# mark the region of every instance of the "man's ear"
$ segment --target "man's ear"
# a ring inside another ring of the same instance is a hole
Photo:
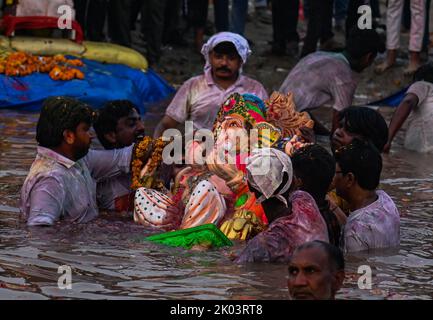
[[[115,145],[117,141],[115,132],[108,132],[110,133],[106,133],[105,132],[104,137],[109,143]]]
[[[345,277],[345,273],[344,270],[339,270],[341,271],[337,271],[334,276],[333,290],[335,293],[339,291],[343,285]]]
[[[72,130],[66,129],[63,133],[63,137],[66,143],[70,145],[71,145],[75,142],[76,136],[74,132]]]
[[[356,179],[354,175],[352,174],[354,173],[349,172],[346,176],[347,182],[349,187],[351,187],[355,185],[356,183]]]

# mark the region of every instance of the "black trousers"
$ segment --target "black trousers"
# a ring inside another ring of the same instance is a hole
[[[286,43],[293,41],[299,42],[299,36],[297,31],[297,27],[299,14],[299,0],[272,0],[272,12],[273,34],[273,38],[274,46],[277,46],[282,49],[286,48]]]
[[[332,38],[334,35],[332,31],[332,22],[333,16],[334,0],[309,0],[309,17],[308,21],[307,34],[304,42],[304,46],[301,55],[304,56],[309,54],[315,52],[317,48],[317,44],[319,40],[323,43]]]
[[[208,14],[208,7],[209,1],[207,0],[187,0],[187,15],[186,15],[189,26],[190,26],[194,28],[205,28],[206,26]]]
[[[161,49],[162,45],[163,36],[165,21],[165,10],[167,5],[169,5],[169,0],[147,0],[145,5],[146,11],[142,10],[142,19],[144,19],[146,23],[146,28],[148,32],[145,36],[147,40],[147,57],[150,63],[158,62],[162,53]]]
[[[104,29],[106,20],[108,16],[108,32],[112,42],[128,47],[131,45],[130,28],[131,8],[132,0],[77,0],[73,1],[77,6],[77,20],[83,28],[87,39],[94,41],[105,41]]]
[[[347,16],[346,23],[346,39],[347,39],[351,31],[352,30],[357,27],[358,20],[360,16],[358,12],[358,8],[363,5],[369,5],[371,1],[367,0],[349,0]]]
[[[180,19],[182,4],[182,0],[169,0],[165,8],[164,20],[163,39],[163,43],[168,43],[172,42],[181,37],[180,26]]]
[[[105,23],[107,17],[108,5],[108,1],[104,0],[87,0],[87,11],[85,15],[85,20],[84,24],[85,26],[86,38],[92,41],[99,41],[97,42],[105,41],[104,29]]]
[[[109,34],[112,41],[117,44],[129,47],[131,46],[130,22],[131,16],[131,12],[133,1],[131,0],[110,0],[108,7],[108,22]]]
[[[87,0],[74,0],[74,8],[76,12],[76,16],[75,20],[79,23],[83,30],[84,32],[87,28],[86,27],[86,18],[87,4]]]

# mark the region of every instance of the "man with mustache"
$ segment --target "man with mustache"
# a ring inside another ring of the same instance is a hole
[[[118,100],[108,102],[99,112],[97,120],[94,124],[94,128],[97,135],[98,139],[106,150],[110,150],[119,149],[131,146],[137,139],[144,136],[145,129],[139,113],[135,105],[131,102],[127,100]],[[98,181],[97,190],[97,201],[100,209],[118,212],[132,212],[134,194],[131,190],[131,176],[129,173],[120,175],[114,178]]]
[[[294,300],[334,300],[336,294],[343,284],[345,276],[345,265],[343,253],[339,248],[322,241],[316,240],[311,242],[305,243],[296,248],[288,264],[288,287],[290,298]]]
[[[95,117],[94,111],[87,105],[77,100],[66,97],[54,97],[46,100],[42,108],[36,131],[36,139],[38,143],[37,155],[21,190],[20,210],[28,226],[49,226],[62,219],[70,223],[86,223],[96,218],[99,214],[96,199],[96,188],[97,182],[124,174],[128,174],[130,170],[133,146],[121,149],[111,150],[89,150],[94,134],[90,130]]]
[[[219,109],[228,96],[236,92],[240,94],[249,93],[253,94],[264,100],[268,98],[267,93],[262,85],[258,82],[242,74],[242,68],[251,52],[247,40],[240,35],[228,32],[221,32],[211,37],[202,49],[202,53],[206,60],[206,63],[203,74],[192,78],[183,84],[168,107],[163,118],[157,126],[154,133],[154,138],[160,137],[165,130],[176,127],[186,121],[193,121],[194,129],[212,129],[215,120]]]

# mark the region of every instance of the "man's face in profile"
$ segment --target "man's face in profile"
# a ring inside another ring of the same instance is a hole
[[[288,286],[290,298],[294,300],[328,300],[335,299],[335,294],[340,288],[344,279],[344,271],[337,271],[328,257],[325,251],[320,248],[314,247],[301,250],[300,252],[295,252],[288,266]]]

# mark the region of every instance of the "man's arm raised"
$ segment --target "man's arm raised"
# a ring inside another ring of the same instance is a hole
[[[155,129],[153,137],[156,139],[162,136],[165,130],[173,128],[176,128],[180,123],[169,116],[168,115],[164,115],[163,119],[159,122]]]

